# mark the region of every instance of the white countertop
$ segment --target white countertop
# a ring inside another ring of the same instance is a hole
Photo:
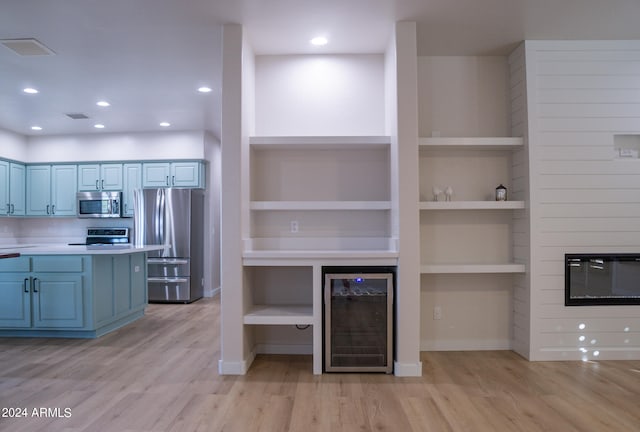
[[[16,244],[12,245],[0,245],[0,253],[19,253],[24,256],[35,255],[118,255],[153,251],[165,249],[163,245],[152,245],[130,246],[126,247],[120,246],[82,246],[74,245],[74,246],[58,244]]]

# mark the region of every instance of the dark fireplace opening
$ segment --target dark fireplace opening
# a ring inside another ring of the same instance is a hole
[[[606,305],[640,305],[640,254],[565,254],[565,306]]]

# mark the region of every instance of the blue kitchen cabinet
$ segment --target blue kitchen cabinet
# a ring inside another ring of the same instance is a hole
[[[179,161],[181,162],[162,163],[156,162],[143,164],[143,187],[148,188],[179,187],[190,188],[204,188],[204,164],[200,161]]]
[[[29,328],[31,325],[31,301],[30,278],[29,273],[0,273],[0,327],[9,328]]]
[[[25,215],[25,166],[21,164],[0,160],[0,215]]]
[[[123,165],[123,207],[122,212],[123,216],[133,217],[134,213],[134,201],[133,190],[142,188],[142,163],[127,163]]]
[[[11,162],[9,168],[9,193],[10,215],[14,216],[25,215],[26,203],[26,170],[25,165]]]
[[[29,329],[48,328],[63,329],[84,327],[85,323],[83,272],[86,264],[81,256],[47,257],[43,256],[31,257],[23,257],[2,260],[0,267],[0,328]]]
[[[121,327],[143,316],[147,303],[146,253],[141,252],[121,254],[71,255],[38,255],[0,260],[0,336],[59,337],[93,338]]]
[[[78,191],[119,191],[123,189],[123,164],[114,163],[112,164],[82,164],[78,165]]]
[[[27,189],[27,203],[26,214],[32,216],[76,216],[77,169],[77,165],[28,165],[26,179]]]

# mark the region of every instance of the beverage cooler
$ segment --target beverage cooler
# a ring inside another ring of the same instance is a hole
[[[380,372],[391,373],[393,369],[393,301],[395,274],[395,267],[323,267],[324,293],[324,372]]]

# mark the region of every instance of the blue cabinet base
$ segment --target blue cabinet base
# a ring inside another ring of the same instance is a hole
[[[125,326],[143,317],[144,315],[144,308],[109,324],[95,330],[58,330],[38,329],[0,330],[0,337],[31,337],[54,338],[73,338],[78,339],[85,338],[89,339],[99,337]]]

